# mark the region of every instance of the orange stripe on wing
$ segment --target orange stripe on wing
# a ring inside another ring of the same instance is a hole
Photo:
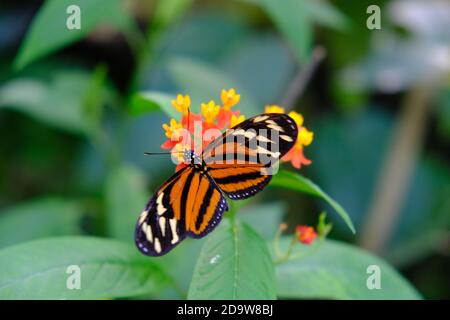
[[[198,234],[202,231],[197,230],[196,227],[196,222],[200,213],[201,206],[204,201],[208,201],[210,200],[205,198],[207,192],[211,185],[207,177],[202,177],[199,188],[197,193],[193,210],[192,218],[189,224],[189,227],[191,231],[197,234]]]
[[[229,167],[225,166],[225,167],[220,169],[216,168],[212,170],[209,172],[212,178],[217,179],[226,178],[232,176],[238,176],[244,174],[250,173],[261,172],[261,167],[251,166],[246,166],[236,167],[238,166]]]
[[[261,183],[267,179],[271,176],[261,176],[260,178],[248,180],[236,183],[222,184],[220,184],[220,188],[224,191],[228,193],[233,193],[241,191],[257,185]]]
[[[202,222],[198,230],[192,230],[195,234],[200,234],[205,230],[215,213],[220,200],[221,196],[220,192],[216,189],[214,188],[213,194],[210,199],[209,204],[208,206]]]
[[[189,188],[188,195],[186,203],[186,210],[185,214],[186,222],[186,230],[188,230],[190,225],[192,222],[194,216],[196,216],[193,211],[194,203],[196,199],[196,195],[199,187],[201,175],[198,173],[194,173],[193,178],[192,176],[191,184],[187,187]]]

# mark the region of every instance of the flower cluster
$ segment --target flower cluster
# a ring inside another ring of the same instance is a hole
[[[242,122],[247,118],[238,111],[233,109],[240,101],[240,94],[236,93],[235,89],[222,90],[220,97],[221,104],[217,104],[214,100],[201,104],[199,114],[190,112],[191,100],[189,96],[178,94],[176,98],[172,101],[172,105],[181,115],[180,120],[170,119],[169,124],[162,124],[167,140],[161,146],[163,149],[172,150],[178,164],[176,170],[185,166],[183,159],[183,152],[187,150],[194,150],[197,155],[213,140],[221,134],[226,129],[233,127]],[[307,130],[303,125],[303,116],[295,111],[291,111],[288,115],[294,119],[298,127],[299,131],[298,138],[294,147],[283,157],[282,161],[291,162],[294,167],[299,169],[303,165],[308,165],[312,162],[303,155],[303,148],[311,143],[313,139],[313,133]],[[275,105],[265,107],[265,113],[284,113],[284,109]],[[204,133],[208,130],[209,134]],[[210,132],[216,132],[211,135]]]

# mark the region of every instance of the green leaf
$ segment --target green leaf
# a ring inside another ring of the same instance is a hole
[[[134,243],[133,239],[136,221],[146,204],[149,197],[146,189],[145,174],[135,167],[129,166],[120,166],[113,170],[107,180],[105,196],[106,196],[107,220],[107,230],[109,235],[116,239],[131,243]]]
[[[278,296],[284,298],[316,298],[349,299],[421,299],[420,294],[394,269],[382,259],[353,246],[335,241],[326,240],[315,252],[279,265],[276,267]],[[367,282],[373,271],[368,273],[368,267],[374,265],[380,268],[381,289],[368,289]],[[307,246],[297,245],[294,249],[293,255],[305,252]],[[282,247],[287,248],[291,239],[285,237],[282,241]],[[317,243],[313,245],[321,245]]]
[[[84,96],[82,103],[84,107],[84,113],[86,117],[89,122],[88,127],[91,132],[99,132],[101,129],[101,122],[103,114],[103,110],[104,103],[106,99],[105,92],[105,87],[107,79],[107,68],[104,64],[99,64],[95,69],[91,77],[90,83],[88,87]]]
[[[72,235],[80,233],[80,221],[82,213],[82,206],[78,202],[54,197],[37,199],[16,205],[6,209],[0,212],[0,248],[23,242],[45,237],[65,235]]]
[[[191,110],[198,113],[201,104],[213,100],[220,105],[220,94],[222,89],[226,89],[235,88],[241,95],[241,100],[235,108],[241,110],[243,114],[250,115],[258,114],[262,112],[262,108],[258,108],[254,102],[250,94],[244,91],[237,81],[227,76],[221,71],[216,69],[212,66],[195,60],[184,58],[172,58],[168,64],[170,73],[176,83],[185,94],[189,94],[192,99]]]
[[[354,234],[355,233],[355,229],[353,224],[347,212],[335,201],[329,196],[319,187],[310,180],[297,173],[292,172],[284,170],[280,170],[276,175],[274,175],[271,182],[271,186],[281,187],[308,194],[321,198],[330,204],[333,208],[345,222]]]
[[[317,0],[308,0],[304,2],[305,9],[309,17],[317,23],[337,30],[344,31],[348,30],[349,25],[349,21],[347,17],[341,13],[338,9],[327,1]]]
[[[90,33],[97,27],[101,25],[111,25],[122,31],[127,31],[134,27],[132,19],[125,9],[122,0],[111,0],[107,1],[97,0],[47,0],[40,9],[33,20],[30,29],[27,33],[26,37],[14,62],[15,69],[20,69],[38,59],[48,55],[63,47],[75,42],[81,39]],[[71,14],[65,12],[70,5],[75,5],[79,6],[81,14],[81,28],[77,29],[69,30],[66,25],[66,20]]]
[[[178,19],[189,7],[192,4],[193,0],[158,0],[155,10],[155,19],[160,25],[165,26],[169,25]]]
[[[172,95],[167,93],[162,92],[150,91],[144,91],[135,94],[131,97],[130,101],[129,110],[132,115],[138,116],[148,112],[155,112],[162,111],[166,113],[169,117],[177,119],[181,116],[172,105],[171,101],[176,98],[176,94]]]
[[[187,238],[174,250],[159,258],[159,261],[166,272],[173,278],[176,283],[176,287],[168,288],[168,290],[158,297],[162,299],[186,299],[187,295],[196,264],[205,240],[209,237],[203,237],[205,238],[197,239]]]
[[[188,299],[275,299],[275,288],[274,267],[267,247],[262,238],[247,225],[236,221],[235,223],[225,220],[207,239],[203,247],[194,272],[188,295]]]
[[[99,121],[92,118],[95,109],[99,112],[99,107],[94,107],[91,103],[88,109],[86,106],[87,98],[92,96],[93,76],[85,71],[77,70],[69,71],[57,71],[50,75],[50,80],[45,79],[23,78],[12,80],[8,82],[0,88],[0,108],[10,109],[23,113],[52,126],[72,133],[81,134],[90,134],[93,128],[92,125]],[[98,87],[98,82],[94,84]],[[101,94],[97,92],[96,95]]]
[[[63,237],[38,240],[6,248],[0,251],[0,264],[2,268],[0,275],[0,299],[97,299],[121,297],[130,297],[140,295],[150,295],[161,291],[168,283],[169,279],[165,273],[153,259],[142,256],[135,247],[111,240],[91,237]],[[67,282],[71,274],[67,272],[69,266],[75,265],[80,268],[81,284],[80,290],[67,288]]]
[[[260,4],[271,18],[274,23],[291,45],[297,57],[302,64],[308,61],[310,54],[312,39],[312,25],[306,7],[306,0],[285,0],[281,1],[265,0],[260,0]]]
[[[239,210],[239,217],[243,222],[248,224],[252,228],[264,239],[273,239],[277,231],[282,220],[282,217],[285,212],[285,206],[280,202],[274,202],[267,204],[259,204],[247,206]]]

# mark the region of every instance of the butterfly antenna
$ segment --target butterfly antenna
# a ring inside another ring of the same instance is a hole
[[[144,152],[144,155],[150,155],[148,156],[155,155],[163,155],[178,154],[176,153],[180,154],[184,152]]]

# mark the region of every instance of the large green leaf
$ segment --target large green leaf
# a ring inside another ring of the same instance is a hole
[[[261,113],[262,109],[257,107],[250,94],[242,90],[242,86],[239,85],[239,82],[226,75],[220,70],[218,70],[212,66],[192,59],[184,58],[172,58],[168,63],[169,71],[179,88],[183,90],[185,94],[189,94],[192,99],[192,105],[191,110],[197,113],[200,109],[200,104],[213,100],[220,105],[220,94],[222,89],[226,89],[235,88],[241,95],[241,101],[235,108],[241,110],[245,115],[249,116]]]
[[[339,215],[345,222],[354,234],[355,233],[355,229],[353,224],[349,216],[345,210],[319,187],[310,180],[297,173],[292,172],[284,170],[280,170],[272,179],[271,186],[275,186],[293,190],[300,192],[309,194],[321,198],[330,204],[336,211]]]
[[[194,272],[188,295],[188,299],[275,299],[275,280],[273,263],[266,245],[260,236],[247,225],[236,221],[225,220],[207,239],[203,247]]]
[[[177,119],[181,116],[172,105],[171,101],[176,98],[176,94],[172,95],[163,92],[149,91],[144,91],[135,94],[131,97],[130,101],[129,110],[131,114],[137,116],[149,112],[162,111],[166,113],[169,117]]]
[[[399,273],[383,260],[356,247],[335,241],[326,240],[321,247],[313,253],[304,256],[278,265],[276,269],[277,278],[278,296],[285,298],[322,298],[345,299],[421,299],[420,295]],[[369,289],[367,285],[368,278],[372,275],[373,271],[368,272],[368,266],[378,266],[380,271],[381,289]],[[298,245],[294,248],[293,255],[310,250],[308,246]],[[282,242],[282,247],[286,248],[291,240],[285,237]]]
[[[50,54],[59,49],[81,39],[93,31],[97,26],[106,24],[111,25],[122,31],[127,31],[134,27],[132,19],[125,9],[122,0],[111,0],[107,1],[97,0],[47,0],[40,9],[34,19],[14,63],[16,68],[22,68],[27,65],[36,60]],[[66,25],[66,21],[70,14],[66,13],[67,8],[72,5],[79,6],[81,13],[81,29],[77,29],[69,30]]]
[[[282,220],[282,217],[285,212],[285,208],[282,202],[273,202],[266,204],[259,204],[246,206],[239,210],[239,218],[245,223],[252,227],[259,235],[265,239],[273,239],[277,231]]]
[[[266,0],[259,0],[260,3],[267,13],[272,19],[274,23],[277,27],[290,43],[296,55],[300,62],[304,63],[308,61],[310,53],[312,38],[312,24],[305,5],[306,0],[284,0],[280,1]]]
[[[98,112],[101,105],[92,105],[95,101],[98,103],[103,102],[102,98],[103,90],[96,92],[96,101],[92,100],[93,94],[92,90],[94,86],[98,88],[98,83],[97,74],[92,75],[84,71],[78,70],[72,70],[70,71],[57,71],[50,75],[50,80],[45,79],[25,78],[14,79],[8,82],[0,88],[0,109],[4,108],[21,112],[50,125],[73,133],[79,133],[88,134],[92,131],[93,127],[98,121]]]
[[[140,295],[150,295],[161,291],[166,285],[170,279],[154,260],[140,255],[137,249],[122,243],[111,240],[91,237],[62,237],[38,240],[6,248],[0,251],[0,263],[2,270],[0,274],[0,299],[92,299],[122,297],[128,297]],[[74,274],[68,273],[68,267],[74,265],[79,267],[81,276],[80,289],[68,289],[67,284],[68,278]]]
[[[82,207],[79,202],[53,197],[42,198],[15,205],[0,212],[0,248],[26,241],[33,240],[38,238],[65,235],[72,235],[80,233],[80,222],[82,211]]]
[[[107,228],[109,235],[117,239],[131,243],[133,240],[135,225],[139,215],[143,209],[148,199],[148,194],[146,190],[145,177],[144,173],[132,166],[119,166],[111,172],[106,185],[107,224]]]

